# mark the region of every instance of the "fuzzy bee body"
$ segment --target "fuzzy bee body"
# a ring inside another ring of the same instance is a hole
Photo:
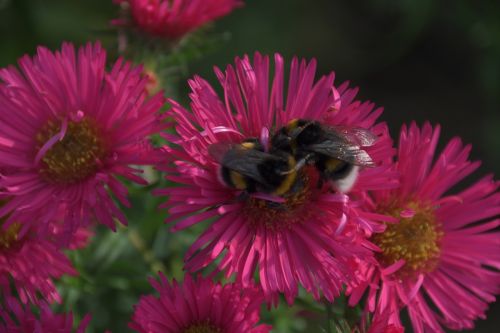
[[[261,192],[279,196],[289,191],[295,183],[297,176],[297,164],[296,160],[292,155],[282,151],[277,151],[265,152],[262,146],[257,139],[250,138],[239,144],[215,144],[209,147],[210,154],[220,163],[219,176],[220,181],[227,186],[250,193]]]
[[[306,159],[308,164],[314,165],[321,175],[321,180],[328,180],[339,192],[348,192],[354,184],[361,166],[373,166],[373,161],[366,151],[361,147],[367,147],[374,144],[376,136],[369,131],[361,128],[348,128],[323,125],[317,121],[313,121],[302,119],[294,119],[285,126],[279,129],[273,137],[271,143],[274,148],[284,151],[294,156],[298,159]]]

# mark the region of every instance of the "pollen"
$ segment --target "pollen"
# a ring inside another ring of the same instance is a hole
[[[441,225],[437,220],[433,208],[429,205],[425,206],[418,203],[411,203],[406,207],[411,209],[415,212],[413,216],[408,218],[401,217],[402,208],[394,209],[381,209],[383,213],[399,218],[400,222],[396,224],[387,224],[386,230],[382,233],[373,236],[372,241],[381,248],[382,252],[378,254],[379,261],[384,266],[389,266],[402,259],[405,260],[405,265],[396,273],[400,275],[413,275],[417,273],[430,272],[436,268],[440,253],[440,243],[443,233],[441,229]]]
[[[105,151],[103,143],[99,132],[95,123],[88,119],[83,119],[77,122],[70,121],[67,126],[66,132],[63,139],[54,144],[45,154],[41,160],[42,166],[40,173],[47,181],[55,183],[70,184],[81,181],[94,174],[98,169],[100,161],[104,155]],[[37,137],[38,145],[38,150],[50,139],[55,135],[60,132],[61,125],[50,121],[40,132]]]
[[[8,249],[18,241],[18,237],[21,226],[19,223],[15,223],[11,224],[8,228],[4,229],[3,225],[5,221],[8,217],[0,218],[0,250]],[[0,207],[6,204],[7,200],[3,199],[0,199]]]
[[[289,191],[281,196],[285,202],[274,202],[262,199],[250,197],[247,201],[243,213],[254,227],[262,226],[272,230],[279,230],[285,228],[289,228],[293,225],[303,222],[309,216],[314,213],[309,208],[308,202],[312,201],[313,193],[312,184],[316,184],[316,180],[311,178],[317,178],[315,174],[309,170],[299,173],[296,182]]]
[[[222,333],[222,331],[218,328],[207,321],[207,322],[202,323],[198,323],[190,326],[188,328],[183,331],[183,333]]]
[[[158,92],[161,88],[160,81],[158,76],[154,70],[149,69],[145,69],[144,74],[147,78],[147,81],[145,89],[148,95],[151,96]]]
[[[18,241],[18,236],[20,228],[21,227],[19,223],[14,223],[9,226],[6,230],[4,230],[2,224],[3,224],[1,220],[0,221],[0,250],[3,250],[8,249]]]

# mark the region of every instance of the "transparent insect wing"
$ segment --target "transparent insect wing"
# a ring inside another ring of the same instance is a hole
[[[346,140],[352,143],[362,147],[368,147],[373,145],[376,141],[379,138],[369,130],[363,128],[355,127],[351,127],[335,126],[326,131],[328,133],[336,133],[341,136]]]
[[[236,144],[226,143],[214,143],[216,144],[211,144],[208,148],[209,155],[216,161],[219,163],[222,163],[222,161],[226,153],[237,146]]]
[[[308,146],[308,150],[309,150],[334,158],[356,165],[365,166],[373,166],[374,164],[371,158],[366,151],[362,150],[359,146],[352,144],[344,140],[338,140],[334,141],[330,140],[326,140],[319,143],[310,145]]]
[[[258,169],[258,165],[263,161],[267,159],[279,159],[279,157],[253,149],[246,148],[238,144],[232,144],[219,143],[209,146],[209,153],[218,163],[227,168],[243,175],[249,177],[262,184],[265,184],[265,180],[261,175]]]

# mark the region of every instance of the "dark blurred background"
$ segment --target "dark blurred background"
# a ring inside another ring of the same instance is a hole
[[[235,56],[256,51],[269,54],[279,52],[289,60],[294,55],[318,59],[318,74],[336,71],[337,83],[347,80],[360,87],[359,99],[368,99],[385,108],[383,118],[389,123],[393,136],[397,136],[401,123],[415,120],[421,124],[425,120],[442,125],[442,144],[457,135],[473,145],[472,158],[483,160],[483,164],[472,180],[488,173],[500,171],[500,0],[471,1],[467,0],[358,0],[354,1],[324,0],[307,1],[301,0],[248,0],[246,6],[214,24],[216,33],[230,32],[230,38],[219,48],[190,64],[186,77],[196,73],[214,82],[213,65],[223,66],[232,62]],[[108,21],[117,16],[117,8],[108,0],[0,0],[0,67],[15,63],[17,58],[26,53],[33,54],[37,45],[45,45],[53,49],[58,48],[63,40],[79,43],[99,38],[112,45],[115,33],[110,31]],[[500,325],[500,308],[497,302],[488,312],[488,321],[478,321],[476,332],[495,332]]]

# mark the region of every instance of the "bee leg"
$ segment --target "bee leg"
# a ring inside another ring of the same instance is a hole
[[[309,160],[312,155],[310,154],[306,156],[298,161],[295,166],[291,169],[280,173],[280,175],[286,175],[291,173],[296,172],[303,168],[305,165],[309,164]]]
[[[323,187],[324,183],[324,177],[320,177],[318,180],[317,184],[317,188],[320,189]]]
[[[247,191],[243,191],[237,196],[237,200],[240,201],[245,201],[249,199],[250,197],[249,193]]]
[[[266,201],[266,207],[269,208],[279,210],[285,210],[284,205],[281,203],[269,201]]]

